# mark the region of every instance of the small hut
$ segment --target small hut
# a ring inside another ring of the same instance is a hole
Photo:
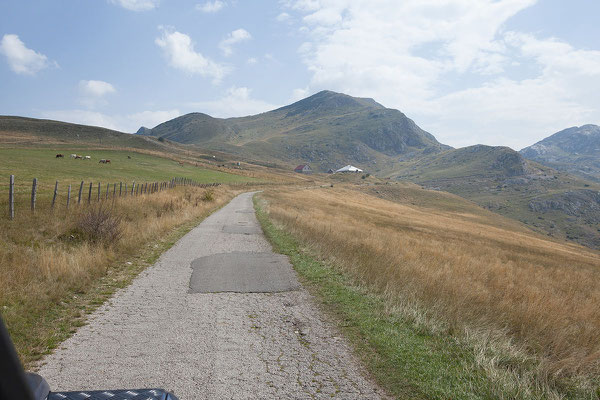
[[[313,172],[309,165],[307,164],[301,164],[303,165],[298,165],[294,170],[295,172],[300,173],[306,174],[310,174]]]

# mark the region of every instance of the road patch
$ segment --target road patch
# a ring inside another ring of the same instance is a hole
[[[189,293],[217,293],[221,292],[254,293],[284,292],[299,289],[299,284],[287,256],[266,252],[231,252],[212,255],[196,259],[191,264],[193,271],[190,280]]]

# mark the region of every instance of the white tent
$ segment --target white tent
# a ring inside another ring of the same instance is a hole
[[[337,170],[336,173],[341,172],[363,172],[363,170],[358,168],[351,165],[348,165],[344,167]]]

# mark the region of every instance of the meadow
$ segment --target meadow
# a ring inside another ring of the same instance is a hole
[[[298,240],[302,248],[370,292],[384,299],[385,312],[421,327],[423,332],[455,338],[472,351],[474,361],[490,380],[503,388],[504,398],[597,398],[600,363],[600,258],[597,252],[574,244],[546,238],[513,221],[487,211],[454,196],[408,186],[374,185],[368,186],[337,185],[305,190],[278,190],[262,193],[263,207],[272,222]],[[398,326],[390,325],[383,336],[391,337],[397,333]],[[395,356],[384,353],[368,356],[380,360]],[[365,342],[376,327],[369,325]],[[422,384],[423,376],[416,376],[414,385]],[[350,317],[342,325],[353,325]],[[401,357],[392,365],[405,363]]]

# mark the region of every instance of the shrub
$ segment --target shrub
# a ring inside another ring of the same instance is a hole
[[[209,202],[215,201],[214,200],[214,193],[212,190],[208,190],[203,194],[202,199],[202,201]]]
[[[122,233],[121,224],[121,217],[114,215],[112,210],[101,205],[91,208],[82,213],[77,220],[76,231],[82,239],[94,243],[100,243],[108,245],[117,241],[121,238]]]

